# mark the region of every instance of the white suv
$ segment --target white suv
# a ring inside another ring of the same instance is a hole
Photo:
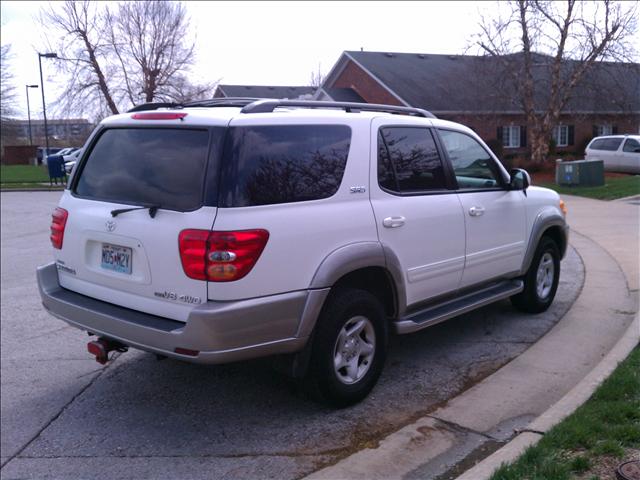
[[[611,136],[603,136],[594,138],[587,146],[585,152],[585,159],[590,160],[602,160],[604,165],[604,170],[608,171],[625,173],[640,174],[640,135],[615,135]]]
[[[563,203],[554,191],[529,186],[529,176],[521,169],[508,173],[474,131],[455,123],[439,120],[425,110],[366,104],[237,99],[224,99],[180,105],[148,104],[102,121],[88,141],[70,184],[53,214],[51,233],[55,262],[38,269],[38,283],[45,308],[66,322],[99,337],[87,347],[103,363],[111,350],[132,347],[183,360],[212,364],[275,355],[288,360],[292,375],[308,379],[328,402],[342,407],[366,397],[382,371],[389,334],[413,332],[500,299],[511,298],[516,307],[531,312],[545,311],[554,299],[568,234]]]

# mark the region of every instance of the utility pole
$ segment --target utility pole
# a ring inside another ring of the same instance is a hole
[[[30,114],[29,92],[29,88],[38,88],[38,85],[25,85],[26,95],[27,100],[28,118],[28,128],[30,145],[33,146],[32,134],[32,130]]]
[[[40,73],[41,87],[42,101],[43,105],[44,127],[45,137],[46,151],[43,159],[43,163],[49,153],[49,146],[48,129],[46,113],[46,107],[44,91],[44,88],[41,59],[44,57],[47,58],[58,58],[57,53],[38,53],[39,67]]]

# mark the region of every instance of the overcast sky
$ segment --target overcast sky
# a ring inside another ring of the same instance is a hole
[[[480,12],[490,13],[496,4],[492,2],[235,2],[206,2],[186,1],[187,7],[197,39],[197,55],[193,81],[216,80],[229,84],[308,85],[312,71],[328,72],[344,50],[352,50],[463,54],[472,34],[477,31]],[[11,44],[13,58],[9,65],[14,72],[20,107],[26,117],[25,84],[39,84],[37,50],[43,51],[45,43],[36,17],[40,8],[50,2],[20,2],[3,0],[1,4],[1,44]],[[43,59],[47,104],[54,102],[56,91],[53,60]],[[41,117],[41,101],[38,90],[30,90],[30,97],[33,117]]]

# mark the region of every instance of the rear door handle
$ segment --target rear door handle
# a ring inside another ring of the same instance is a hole
[[[476,206],[474,206],[469,209],[469,215],[472,216],[479,216],[483,215],[485,211],[484,207]]]
[[[383,226],[387,228],[395,228],[403,226],[405,222],[405,217],[401,216],[396,216],[392,217],[386,217],[383,221]]]

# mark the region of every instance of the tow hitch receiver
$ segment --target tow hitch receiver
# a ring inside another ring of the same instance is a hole
[[[109,359],[109,352],[113,351],[124,352],[128,351],[128,347],[120,343],[103,338],[99,338],[98,340],[88,342],[87,346],[88,352],[95,356],[97,362],[104,365]]]

